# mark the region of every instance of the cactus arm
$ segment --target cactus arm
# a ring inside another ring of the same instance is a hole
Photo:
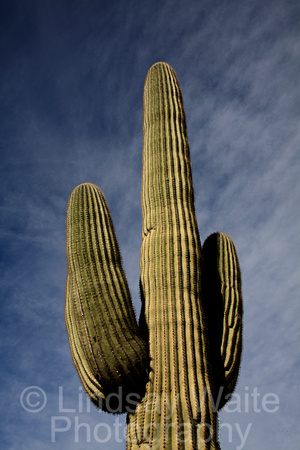
[[[66,291],[65,317],[73,361],[86,392],[94,403],[105,410],[112,405],[106,405],[107,394],[116,393],[121,394],[117,412],[123,412],[126,406],[125,398],[128,393],[137,391],[138,383],[144,384],[148,356],[146,344],[139,333],[125,275],[123,269],[118,245],[109,211],[104,197],[99,188],[92,184],[84,183],[74,189],[69,199],[67,213],[67,259],[68,267]]]
[[[128,448],[218,449],[217,434],[217,418],[209,399],[211,379],[204,316],[200,302],[201,248],[194,208],[194,197],[190,159],[182,94],[173,68],[162,62],[151,67],[147,75],[144,88],[144,133],[142,190],[143,236],[141,251],[141,284],[145,305],[145,319],[148,326],[151,366],[150,378],[143,401],[137,407],[135,414],[129,414],[128,437]]]
[[[215,399],[218,403],[219,409],[223,407],[230,398],[236,384],[238,376],[241,358],[242,348],[242,321],[243,311],[240,268],[237,253],[233,242],[229,236],[223,233],[214,233],[205,240],[203,247],[203,301],[207,315],[209,338],[211,344],[212,356],[212,365],[215,383]]]

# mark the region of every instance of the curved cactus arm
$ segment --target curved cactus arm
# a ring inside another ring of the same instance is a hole
[[[173,69],[167,63],[157,63],[149,69],[144,86],[144,131],[142,191],[143,235],[140,260],[142,297],[145,303],[144,312],[149,334],[150,362],[151,369],[144,399],[137,407],[135,414],[129,414],[128,435],[128,449],[164,448],[189,449],[218,449],[217,418],[210,401],[210,365],[208,357],[204,318],[200,301],[201,253],[200,241],[194,208],[194,196],[188,139],[182,95],[177,77]]]
[[[140,335],[136,321],[126,278],[122,268],[121,257],[110,214],[104,197],[99,188],[93,184],[83,183],[74,189],[68,201],[67,218],[67,263],[68,267],[66,289],[65,317],[73,361],[87,394],[96,405],[105,410],[122,413],[126,408],[126,398],[129,393],[137,393],[144,386],[148,361],[148,352],[147,345]],[[106,404],[107,395],[118,393],[118,404]]]
[[[243,308],[241,284],[241,273],[237,253],[232,239],[224,233],[214,233],[207,238],[203,246],[203,300],[207,315],[209,338],[212,355],[212,363],[214,378],[214,396],[220,410],[230,398],[235,387],[239,371],[242,349],[242,324]]]

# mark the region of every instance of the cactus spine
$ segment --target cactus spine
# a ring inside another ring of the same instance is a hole
[[[167,63],[156,63],[149,70],[144,85],[144,125],[142,199],[143,227],[140,266],[142,310],[139,327],[136,322],[109,211],[101,191],[92,184],[80,184],[72,193],[68,203],[67,224],[67,248],[68,270],[66,293],[66,321],[73,361],[87,393],[93,402],[104,409],[109,410],[106,400],[111,392],[122,392],[122,407],[117,412],[128,411],[127,449],[218,449],[217,410],[227,402],[235,386],[240,362],[242,335],[242,302],[239,264],[234,246],[230,238],[222,233],[215,233],[205,241],[202,253],[194,206],[194,195],[185,117],[182,95],[176,74]],[[140,399],[133,410],[128,407],[128,395],[138,392]]]

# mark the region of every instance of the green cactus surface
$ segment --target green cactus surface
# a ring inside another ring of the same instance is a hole
[[[67,271],[65,318],[73,361],[87,394],[97,406],[109,412],[128,412],[127,449],[219,449],[218,432],[218,411],[230,398],[238,377],[242,347],[242,309],[241,276],[236,250],[230,237],[223,233],[213,233],[201,246],[194,205],[194,193],[185,115],[181,90],[174,70],[167,63],[156,63],[149,70],[145,81],[144,92],[142,203],[143,222],[140,264],[140,285],[142,304],[140,323],[137,323],[110,214],[104,197],[99,188],[88,182],[76,187],[69,198],[67,216]],[[110,402],[111,394],[118,394],[118,403]]]
[[[110,215],[105,199],[99,188],[91,184],[81,184],[72,193],[69,199],[67,217],[67,247],[68,271],[66,287],[66,298],[65,317],[73,361],[85,389],[93,402],[102,409],[122,412],[126,411],[125,398],[132,392],[136,392],[139,384],[143,387],[148,360],[147,344],[142,338],[138,329],[126,279],[121,263],[121,258]],[[123,396],[118,405],[106,405],[106,397],[118,398],[111,393]]]

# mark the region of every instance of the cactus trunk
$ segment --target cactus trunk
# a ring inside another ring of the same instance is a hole
[[[66,295],[66,321],[73,361],[87,393],[96,405],[111,412],[128,412],[127,449],[219,449],[217,412],[229,399],[237,381],[242,347],[242,311],[241,278],[237,255],[232,240],[223,233],[215,233],[205,241],[202,252],[194,205],[194,193],[185,115],[181,90],[174,70],[167,63],[156,63],[149,69],[144,86],[144,130],[142,196],[143,227],[140,265],[141,275],[140,282],[142,309],[139,327],[136,322],[112,221],[103,195],[96,185],[85,183],[75,188],[69,200],[67,218],[67,246],[68,268]],[[117,411],[108,401],[110,394],[118,392],[121,405]],[[137,400],[132,407],[132,393]]]
[[[149,70],[144,89],[144,135],[142,192],[143,236],[141,251],[141,286],[145,300],[145,319],[148,326],[151,370],[145,396],[134,415],[130,415],[128,430],[129,448],[147,448],[155,443],[155,448],[201,448],[217,448],[216,425],[216,414],[212,409],[209,399],[211,377],[209,365],[205,322],[200,300],[201,278],[201,249],[198,229],[194,209],[194,195],[185,117],[181,92],[175,73],[169,66],[156,64]]]

